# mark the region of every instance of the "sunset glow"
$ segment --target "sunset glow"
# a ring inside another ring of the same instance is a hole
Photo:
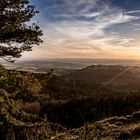
[[[120,58],[127,59],[140,59],[140,43],[139,39],[140,35],[140,0],[127,0],[123,1],[117,0],[40,0],[42,1],[35,0],[31,0],[31,3],[41,12],[33,19],[34,23],[39,21],[39,24],[42,28],[44,35],[42,38],[44,43],[39,46],[35,47],[32,52],[25,53],[21,59],[35,59],[58,58],[105,58],[116,59]]]

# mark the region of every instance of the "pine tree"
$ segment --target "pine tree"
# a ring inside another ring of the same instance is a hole
[[[17,58],[21,57],[23,52],[26,51],[31,51],[34,44],[35,46],[35,44],[39,45],[42,41],[40,38],[40,37],[42,34],[42,32],[36,22],[31,24],[30,21],[35,14],[39,12],[37,11],[36,11],[34,6],[30,5],[29,0],[0,0],[0,57],[6,60],[7,61],[14,62],[16,59]]]

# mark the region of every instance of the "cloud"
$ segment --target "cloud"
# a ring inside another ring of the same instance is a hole
[[[127,14],[133,14],[140,13],[140,10],[133,10],[135,11],[129,11],[125,13]]]
[[[100,57],[110,57],[117,56],[122,53],[122,57],[124,51],[129,54],[131,53],[127,49],[127,47],[137,47],[136,41],[137,42],[135,38],[131,36],[124,36],[121,32],[121,28],[118,27],[123,26],[127,33],[130,26],[126,26],[126,24],[134,22],[136,26],[140,25],[136,22],[140,19],[140,17],[135,15],[134,13],[139,13],[139,10],[135,11],[129,11],[125,13],[123,9],[113,6],[104,1],[100,0],[61,0],[57,0],[60,1],[44,7],[43,13],[43,18],[47,20],[43,24],[44,38],[43,36],[44,43],[40,49],[33,50],[36,55],[37,51],[41,53],[41,57],[77,57],[95,57],[93,56]],[[137,29],[131,26],[133,31]],[[113,28],[113,31],[107,32]]]

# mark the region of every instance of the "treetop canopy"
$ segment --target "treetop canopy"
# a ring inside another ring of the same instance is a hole
[[[40,30],[40,27],[35,23],[29,24],[29,22],[36,13],[38,13],[38,11],[36,11],[34,6],[30,5],[28,0],[0,0],[0,57],[6,59],[4,60],[14,62],[15,59],[21,57],[21,53],[25,51],[31,51],[32,48],[34,44],[35,44],[39,45],[42,41],[40,38],[41,35],[42,37],[42,30]]]

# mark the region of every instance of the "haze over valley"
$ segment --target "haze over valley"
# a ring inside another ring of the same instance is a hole
[[[0,140],[127,140],[140,139],[140,0],[1,0],[0,3]]]

